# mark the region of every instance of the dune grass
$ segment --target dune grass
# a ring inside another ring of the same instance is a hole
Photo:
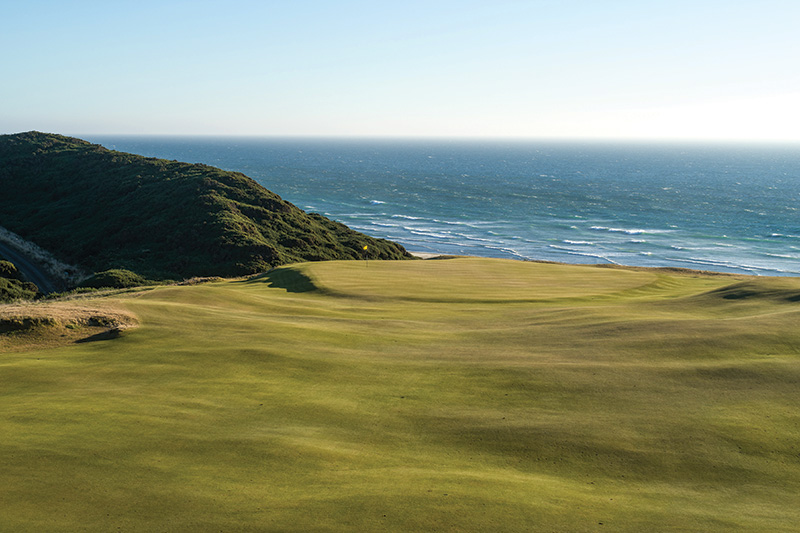
[[[140,324],[117,339],[0,355],[0,450],[4,467],[0,472],[3,529],[24,531],[797,531],[800,518],[796,497],[800,490],[800,330],[799,279],[778,280],[471,259],[437,261],[308,263],[281,268],[256,279],[170,287],[105,299],[108,305],[124,306]]]

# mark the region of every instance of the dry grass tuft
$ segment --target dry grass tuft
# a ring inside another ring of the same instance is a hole
[[[0,306],[0,352],[7,352],[52,347],[93,337],[112,338],[118,336],[125,330],[136,326],[138,322],[134,316],[127,312],[113,306],[83,306],[60,302],[20,303]]]
[[[191,285],[195,285],[212,282],[222,281],[224,278],[217,276],[211,277],[193,277],[176,283],[175,285],[182,286]]]

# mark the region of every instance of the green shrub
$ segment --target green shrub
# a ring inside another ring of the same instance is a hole
[[[33,283],[20,281],[15,279],[9,279],[4,277],[0,277],[0,302],[8,302],[16,300],[26,300],[35,298],[39,295],[38,288]]]
[[[20,273],[14,264],[9,261],[0,259],[0,278],[4,278],[22,281],[22,278]]]
[[[97,273],[80,283],[80,287],[97,288],[128,288],[147,284],[147,280],[138,274],[129,270],[123,269],[112,269]]]

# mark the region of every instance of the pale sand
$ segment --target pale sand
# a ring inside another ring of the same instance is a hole
[[[422,259],[431,259],[443,257],[453,257],[452,255],[444,254],[433,253],[419,252],[409,252],[412,256]]]

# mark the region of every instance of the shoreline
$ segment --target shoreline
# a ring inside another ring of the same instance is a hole
[[[408,251],[413,256],[422,260],[435,260],[461,258],[492,259],[537,263],[554,264],[568,266],[584,266],[588,267],[627,270],[646,271],[656,271],[673,273],[677,274],[711,276],[758,278],[790,278],[799,276],[783,276],[777,275],[773,276],[765,275],[715,271],[667,266],[648,266],[626,265],[611,263],[574,263],[546,260],[503,258],[498,258],[470,255],[464,255],[446,254],[426,252],[418,252]]]

